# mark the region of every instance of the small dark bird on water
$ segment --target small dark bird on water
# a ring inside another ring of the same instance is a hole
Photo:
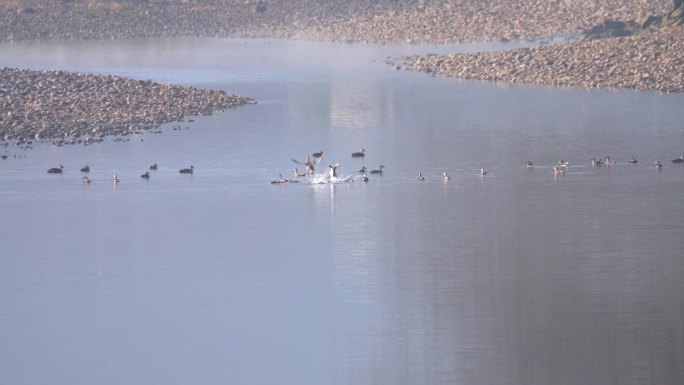
[[[158,169],[158,165],[156,163],[152,163],[154,164],[150,165],[149,169],[152,170],[156,170]]]
[[[371,170],[371,174],[382,174],[385,167],[384,165],[380,165],[378,169]]]
[[[86,173],[90,172],[90,168],[89,165],[86,165],[80,169],[80,171]]]
[[[58,167],[51,168],[46,172],[54,174],[59,174],[63,173],[64,167],[65,166],[61,165]]]
[[[366,152],[365,148],[363,148],[359,151],[361,152],[355,152],[350,155],[353,157],[365,157],[365,152]]]
[[[192,174],[194,171],[194,166],[190,165],[190,167],[188,168],[184,168],[179,170],[180,173],[188,174]]]
[[[149,179],[151,174],[150,175],[149,171],[144,172],[146,173],[141,174],[141,176],[140,177],[145,179]]]

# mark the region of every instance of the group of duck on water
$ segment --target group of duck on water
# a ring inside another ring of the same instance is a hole
[[[48,173],[53,174],[62,174],[65,168],[63,165],[59,165],[59,167],[54,167],[47,170]],[[182,168],[178,171],[182,174],[193,174],[194,170],[194,166],[191,165],[187,168]],[[80,168],[80,172],[88,174],[91,170],[90,165],[86,165]],[[90,178],[86,174],[81,179],[83,184],[88,184],[92,182]],[[140,178],[147,179],[151,177],[150,171],[146,171],[140,175]],[[153,163],[149,166],[149,170],[156,171],[158,167],[157,163]],[[119,183],[120,179],[118,178],[117,174],[114,174],[111,180],[114,183]]]
[[[293,168],[293,175],[295,179],[287,179],[280,173],[278,178],[271,181],[272,184],[296,183],[300,181],[296,178],[309,177],[314,175],[315,167],[321,162],[324,152],[321,150],[312,154],[311,156],[307,156],[306,161],[300,161],[292,159],[294,163],[306,166],[302,172],[297,168]],[[385,166],[381,164],[378,169],[369,170],[364,166],[357,171],[361,176],[361,180],[365,182],[369,182],[368,173],[381,175]],[[328,181],[338,181],[337,169],[341,166],[337,163],[328,165],[328,169],[324,175],[324,179]],[[569,167],[569,161],[561,160],[553,168],[553,176],[564,175]],[[613,165],[616,163],[609,155],[604,158],[592,158],[591,163],[592,167],[599,167],[603,165]],[[365,157],[366,150],[363,148],[358,152],[351,153],[351,157],[356,158],[361,158]],[[678,158],[673,159],[671,163],[680,164],[684,163],[684,154]],[[638,162],[635,157],[629,155],[627,163],[634,165]],[[451,178],[445,169],[441,176],[444,181],[449,181]],[[420,171],[416,179],[419,181],[425,181],[426,177]],[[488,172],[485,168],[481,168],[479,172],[480,176],[485,176]],[[655,161],[655,167],[659,169],[663,167],[661,161]],[[528,168],[533,168],[534,164],[528,160],[525,165]],[[353,180],[353,178],[344,178],[343,181]],[[326,183],[322,181],[319,183]]]
[[[316,166],[322,161],[324,153],[322,150],[312,154],[311,156],[307,156],[306,161],[299,161],[292,158],[293,163],[304,165],[304,170],[300,171],[297,167],[293,169],[293,175],[295,179],[288,179],[279,174],[279,178],[271,181],[272,184],[291,183],[299,183],[298,178],[314,176]],[[323,179],[320,183],[343,181],[343,182],[355,180],[351,177],[340,178],[337,173],[337,169],[342,166],[338,163],[328,165],[328,169],[323,175]],[[385,167],[382,163],[378,168],[369,170],[364,165],[357,171],[361,176],[361,180],[365,182],[369,181],[368,174],[382,175]],[[592,158],[591,163],[592,167],[599,167],[603,165],[612,165],[616,162],[608,156],[604,158]],[[553,173],[555,176],[564,175],[569,165],[568,161],[560,160],[557,165],[553,167]],[[53,167],[46,171],[51,174],[62,174],[65,168],[62,164],[57,167]],[[351,153],[351,158],[365,158],[366,152],[364,147],[358,152]],[[185,174],[193,174],[194,170],[194,166],[190,165],[189,167],[180,169],[178,173]],[[678,158],[673,159],[671,163],[680,164],[684,164],[684,154]],[[451,178],[445,169],[441,176],[444,181],[449,181]],[[630,164],[635,164],[639,161],[634,157],[629,155],[627,162]],[[150,171],[146,171],[139,176],[144,179],[149,179],[151,175]],[[86,165],[79,170],[83,173],[90,173],[90,165]],[[418,172],[417,181],[425,181],[426,179],[422,172]],[[85,184],[92,183],[86,174],[81,180]],[[659,160],[654,162],[656,169],[661,169],[663,166]],[[149,166],[149,170],[154,171],[158,169],[158,165],[154,163]],[[114,174],[111,181],[114,183],[119,183],[120,179]],[[479,174],[483,176],[487,175],[487,169],[481,168]],[[531,161],[526,161],[526,168],[533,168],[534,166]]]

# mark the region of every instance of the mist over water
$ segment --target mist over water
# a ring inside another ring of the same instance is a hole
[[[161,134],[149,133],[87,146],[57,147],[37,142],[30,151],[0,147],[9,158],[0,162],[0,370],[4,382],[15,384],[243,383],[248,384],[679,384],[684,375],[684,282],[680,278],[684,272],[684,167],[669,162],[684,152],[684,97],[647,92],[563,89],[459,81],[395,70],[383,62],[406,54],[500,48],[493,46],[407,47],[254,40],[167,39],[119,42],[20,43],[0,45],[0,66],[83,71],[220,89],[259,100],[257,104],[165,126]],[[298,161],[321,149],[325,153],[316,173],[339,161],[339,176],[353,175],[355,182],[270,184],[280,174],[290,179]],[[361,166],[376,170],[381,164],[387,167],[365,183],[358,179]],[[565,175],[554,177],[552,169],[561,158],[571,163]],[[616,165],[591,168],[591,157],[614,158]],[[83,186],[78,168],[89,163],[91,184]],[[160,167],[147,181],[138,177],[155,161]],[[48,175],[47,168],[65,165],[64,175]],[[194,164],[195,174],[182,176],[177,170]],[[363,147],[368,154],[360,160],[349,156]],[[446,169],[453,179],[445,183],[441,176]],[[635,165],[626,164],[630,154],[640,161]],[[110,183],[114,173],[122,182]]]

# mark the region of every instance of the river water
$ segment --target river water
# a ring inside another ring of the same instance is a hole
[[[21,43],[0,45],[0,66],[84,71],[220,89],[259,100],[257,104],[165,126],[161,134],[148,133],[91,145],[58,147],[36,142],[29,151],[11,145],[0,149],[9,158],[0,162],[0,381],[9,384],[427,384],[682,384],[684,369],[684,167],[670,161],[684,153],[684,96],[649,92],[565,89],[460,81],[395,70],[383,61],[406,54],[500,49],[508,46],[409,47],[292,42],[271,40],[169,39],[120,42]],[[294,162],[322,149],[325,153],[317,172],[339,161],[338,175],[353,175],[355,182],[270,184],[280,174],[290,179]],[[363,183],[356,172],[360,167],[377,168],[383,164],[384,173]],[[613,166],[591,167],[590,158],[609,156],[617,162]],[[552,170],[561,158],[571,163],[565,175],[554,176]],[[91,184],[83,186],[79,167],[89,163]],[[138,177],[154,161],[160,166],[148,181]],[[48,175],[46,169],[64,164],[64,175]],[[180,175],[179,168],[195,165],[194,175]],[[349,156],[364,147],[366,158]],[[628,155],[640,160],[635,166],[627,163]],[[441,176],[445,170],[453,177],[446,183]]]

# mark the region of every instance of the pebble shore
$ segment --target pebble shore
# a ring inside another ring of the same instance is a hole
[[[510,83],[523,83],[553,86],[572,86],[590,89],[601,88],[628,88],[640,90],[656,90],[662,92],[684,92],[684,25],[660,31],[620,38],[576,41],[571,43],[488,53],[417,56],[404,57],[398,67],[404,66],[406,70],[423,71],[434,75]]]
[[[494,1],[470,0],[367,0],[344,1],[326,0],[147,0],[96,1],[92,0],[9,0],[0,5],[0,41],[32,40],[95,39],[101,40],[180,36],[217,37],[260,37],[349,42],[397,43],[401,44],[474,42],[498,40],[523,40],[562,33],[583,31],[607,20],[639,20],[649,15],[663,14],[672,7],[672,0],[604,0],[600,1],[518,0]]]
[[[191,87],[161,84],[150,81],[133,80],[116,76],[100,76],[91,74],[60,71],[39,71],[5,68],[0,71],[0,141],[13,141],[18,145],[30,145],[33,140],[52,140],[54,144],[88,144],[108,136],[123,136],[157,129],[164,123],[180,121],[192,116],[204,115],[254,102],[252,99],[230,95],[224,92]]]

